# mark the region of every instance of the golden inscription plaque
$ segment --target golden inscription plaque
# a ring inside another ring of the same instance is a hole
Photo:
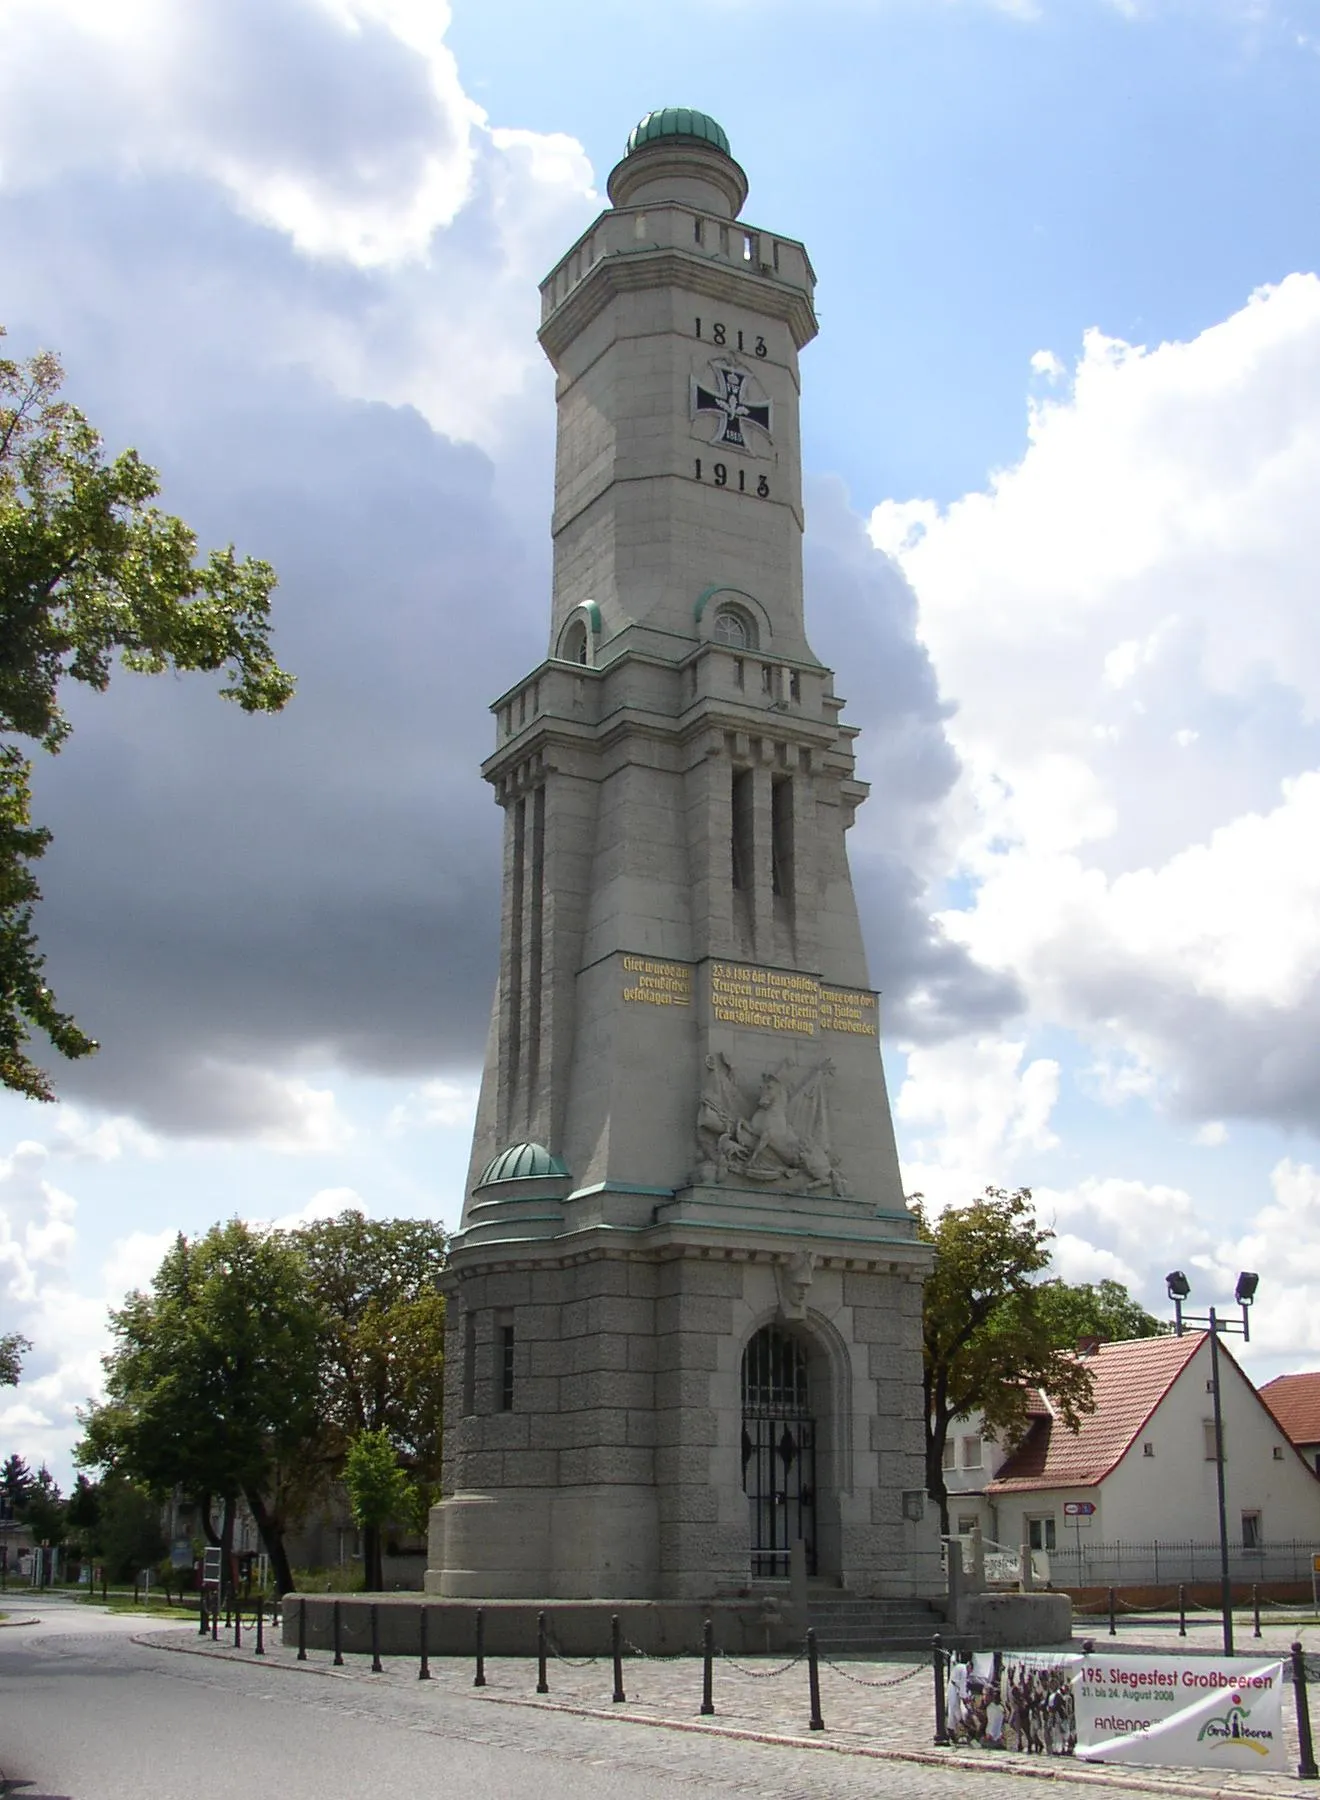
[[[691,1006],[693,981],[691,966],[683,963],[626,955],[622,959],[625,978],[622,997],[625,1002],[659,1006]]]
[[[814,976],[739,964],[713,962],[711,966],[711,1006],[715,1021],[751,1029],[784,1032],[813,1037],[825,1031],[878,1038],[878,1009],[873,992],[827,987]]]
[[[816,977],[747,965],[712,962],[711,967],[711,1003],[714,1020],[747,1028],[815,1036],[819,1027],[820,1003],[820,983]]]
[[[824,1030],[874,1038],[878,1038],[878,1008],[876,994],[863,990],[847,990],[822,986],[820,991],[819,1008],[820,1026]]]

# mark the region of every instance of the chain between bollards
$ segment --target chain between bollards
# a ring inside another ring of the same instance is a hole
[[[806,1650],[808,1665],[810,1705],[811,1710],[808,1728],[812,1731],[824,1731],[824,1724],[821,1708],[817,1641],[814,1629],[809,1628],[806,1634]]]
[[[255,1654],[259,1656],[265,1656],[264,1641],[264,1599],[259,1595],[257,1600],[256,1617],[256,1635]]]
[[[297,1660],[307,1660],[306,1639],[306,1597],[300,1597],[298,1615],[298,1639]]]
[[[613,1703],[623,1703],[627,1700],[623,1682],[622,1663],[622,1641],[620,1620],[618,1615],[611,1615],[611,1631],[614,1687],[612,1698]]]
[[[486,1686],[485,1663],[485,1618],[484,1609],[478,1608],[476,1612],[475,1625],[476,1634],[474,1687],[482,1687]]]
[[[428,1609],[423,1602],[419,1607],[419,1669],[418,1680],[428,1682],[431,1678],[429,1666],[428,1622],[429,1618]]]
[[[344,1659],[342,1652],[341,1629],[341,1613],[340,1602],[336,1599],[332,1606],[332,1626],[333,1666],[343,1666]]]
[[[538,1668],[537,1694],[544,1694],[549,1692],[547,1676],[547,1620],[545,1612],[541,1611],[537,1616]]]
[[[713,1632],[713,1621],[707,1617],[703,1626],[703,1690],[700,1711],[701,1716],[713,1716],[715,1710],[713,1703],[713,1661],[714,1655]]]
[[[1306,1680],[1305,1659],[1300,1641],[1295,1641],[1291,1646],[1292,1669],[1299,1744],[1298,1778],[1305,1780],[1317,1780],[1320,1775],[1315,1761]]]
[[[935,1725],[934,1743],[938,1746],[946,1746],[950,1742],[947,1727],[945,1679],[946,1675],[946,1662],[940,1633],[935,1633],[932,1639],[932,1662],[934,1678]]]
[[[369,1608],[370,1635],[372,1656],[371,1673],[383,1673],[383,1667],[381,1662],[379,1642],[379,1621],[377,1604],[372,1603]]]
[[[1179,1637],[1186,1637],[1186,1590],[1185,1585],[1180,1584],[1178,1588],[1179,1612]]]

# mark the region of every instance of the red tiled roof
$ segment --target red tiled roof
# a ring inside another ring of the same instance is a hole
[[[1259,1390],[1261,1396],[1294,1445],[1320,1445],[1320,1372],[1303,1372],[1276,1377]]]
[[[1188,1332],[1183,1337],[1165,1336],[1105,1344],[1086,1360],[1093,1373],[1095,1411],[1083,1419],[1080,1431],[1075,1434],[1055,1418],[1035,1416],[1026,1436],[985,1490],[990,1494],[1045,1488],[1094,1486],[1112,1470],[1203,1342],[1204,1332]]]

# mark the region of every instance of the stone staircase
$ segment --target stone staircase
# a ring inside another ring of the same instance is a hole
[[[913,1655],[930,1652],[933,1635],[938,1631],[947,1647],[955,1647],[942,1610],[934,1601],[861,1598],[836,1589],[825,1592],[808,1591],[808,1616],[821,1650],[831,1656],[900,1652]]]

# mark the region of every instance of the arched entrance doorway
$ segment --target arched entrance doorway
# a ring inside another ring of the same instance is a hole
[[[747,1344],[742,1361],[742,1459],[743,1487],[748,1499],[751,1539],[751,1573],[753,1578],[788,1577],[791,1546],[800,1537],[805,1543],[807,1574],[817,1573],[816,1468],[816,1426],[811,1407],[808,1348],[802,1340],[775,1324],[762,1327]]]

